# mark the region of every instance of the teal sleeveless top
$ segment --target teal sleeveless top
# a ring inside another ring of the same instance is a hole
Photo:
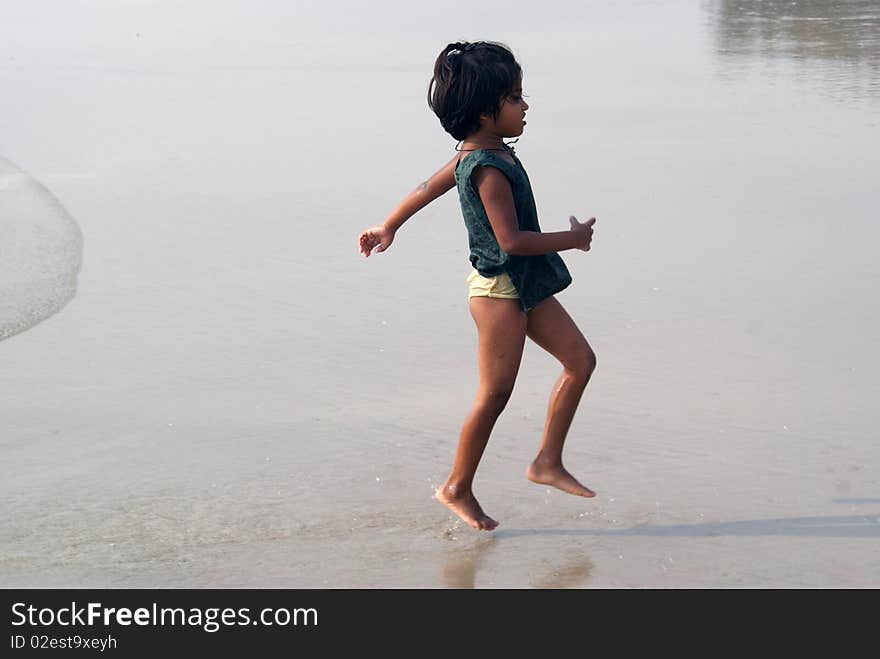
[[[555,252],[542,255],[510,255],[504,252],[498,243],[484,207],[471,180],[471,175],[477,166],[494,166],[506,176],[511,185],[519,230],[540,232],[535,202],[527,173],[511,148],[507,150],[515,159],[515,164],[510,163],[498,155],[498,151],[479,149],[459,159],[455,170],[455,177],[464,221],[468,232],[471,264],[483,277],[493,277],[507,272],[519,296],[523,310],[528,311],[543,300],[561,291],[571,284],[572,278],[561,257]]]

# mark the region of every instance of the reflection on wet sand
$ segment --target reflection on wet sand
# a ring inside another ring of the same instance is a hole
[[[880,6],[872,0],[856,0],[844,3],[827,0],[804,1],[795,3],[785,0],[720,0],[708,6],[710,24],[714,28],[715,48],[724,61],[731,62],[746,56],[758,56],[763,60],[781,59],[805,63],[821,63],[828,66],[822,68],[827,74],[838,68],[844,69],[850,85],[854,77],[867,85],[870,96],[880,95],[880,81],[877,74],[880,70]],[[837,81],[845,82],[844,76],[834,76]]]
[[[534,588],[545,589],[558,589],[579,587],[585,584],[590,578],[593,568],[593,563],[579,550],[558,564],[549,564],[547,573],[532,579],[529,584]]]
[[[482,565],[488,553],[497,542],[497,536],[491,536],[480,540],[469,546],[462,548],[457,548],[445,554],[441,572],[443,581],[448,588],[459,589],[475,589],[477,571]]]
[[[477,573],[483,566],[488,555],[501,539],[501,533],[482,539],[466,547],[453,550],[445,554],[441,572],[443,582],[448,588],[459,589],[472,589],[476,587]],[[573,551],[564,548],[565,557],[557,561],[542,559],[539,572],[530,579],[529,585],[534,588],[543,589],[559,589],[580,587],[587,583],[593,570],[593,564],[579,548]]]

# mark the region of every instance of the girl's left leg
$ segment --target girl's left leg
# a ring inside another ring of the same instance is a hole
[[[526,338],[526,315],[522,310],[519,300],[503,299],[476,296],[469,299],[469,307],[478,331],[478,358],[479,384],[475,401],[462,427],[452,469],[445,483],[437,491],[434,496],[473,528],[492,531],[498,523],[484,512],[473,493],[472,485],[476,471],[496,421],[506,405],[514,387]]]
[[[527,336],[561,362],[563,370],[551,393],[542,443],[537,456],[527,470],[527,477],[534,482],[550,485],[569,493],[591,498],[596,494],[576,479],[562,466],[562,450],[569,429],[584,390],[596,365],[596,357],[588,343],[572,319],[555,297],[549,297],[527,313]]]

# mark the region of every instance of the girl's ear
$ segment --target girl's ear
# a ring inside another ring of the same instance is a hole
[[[490,114],[481,114],[480,116],[480,120],[481,128],[485,126],[485,124],[490,123],[494,121],[494,117]]]

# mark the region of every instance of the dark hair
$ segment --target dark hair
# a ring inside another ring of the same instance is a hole
[[[480,41],[449,43],[435,60],[434,73],[428,88],[428,105],[438,117],[444,129],[459,141],[480,129],[480,116],[484,114],[497,118],[500,108],[500,101],[503,96],[510,93],[522,76],[522,70],[508,47],[500,43]]]

